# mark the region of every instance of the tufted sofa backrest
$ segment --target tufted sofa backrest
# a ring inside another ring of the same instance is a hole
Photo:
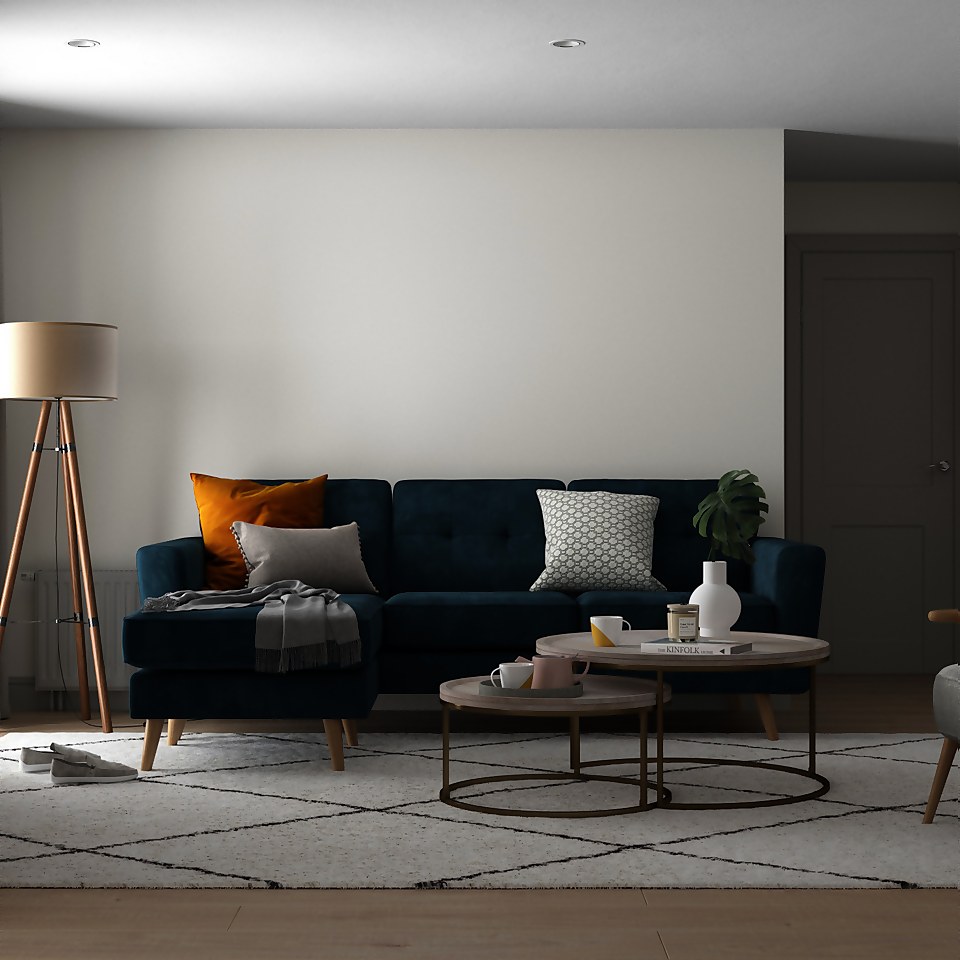
[[[392,591],[389,566],[390,546],[392,522],[392,496],[389,482],[381,479],[328,479],[325,488],[324,526],[331,527],[357,522],[360,537],[362,557],[369,577],[382,596],[389,596]]]
[[[596,491],[657,496],[660,502],[655,523],[653,573],[669,590],[691,590],[702,581],[701,562],[707,558],[708,544],[691,525],[698,503],[718,486],[715,479],[576,479],[567,485],[556,479],[433,479],[397,481],[392,490],[388,481],[375,479],[329,479],[325,487],[325,527],[357,521],[366,569],[383,597],[406,591],[470,591],[527,590],[543,570],[545,544],[542,513],[536,489]],[[749,589],[750,569],[741,562],[728,560],[728,582],[741,592]],[[260,480],[263,484],[283,482],[278,480]]]
[[[393,546],[392,563],[393,591],[474,591],[527,590],[543,570],[545,544],[542,513],[536,489],[564,489],[562,481],[548,479],[500,479],[456,480],[398,480],[393,489]]]

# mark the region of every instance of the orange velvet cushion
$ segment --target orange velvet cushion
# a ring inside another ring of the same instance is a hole
[[[241,588],[246,585],[247,570],[236,540],[231,530],[231,524],[236,521],[283,528],[314,528],[322,526],[326,475],[300,482],[287,482],[274,486],[261,484],[250,480],[224,479],[191,472],[205,551],[205,578],[207,588],[220,590]]]

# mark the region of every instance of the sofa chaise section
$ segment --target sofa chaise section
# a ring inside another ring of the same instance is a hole
[[[150,770],[164,719],[175,718],[169,738],[175,743],[184,719],[213,719],[322,718],[334,768],[343,769],[341,730],[347,731],[348,743],[355,741],[355,721],[368,715],[378,694],[378,660],[382,643],[383,595],[341,594],[341,599],[356,613],[361,642],[361,663],[355,667],[297,671],[284,674],[261,673],[254,670],[255,624],[259,607],[162,613],[135,612],[124,619],[123,646],[125,662],[139,669],[130,678],[130,715],[148,721],[142,768]],[[373,582],[384,594],[389,588],[389,545],[392,502],[389,484],[384,480],[328,480],[325,493],[325,526],[358,522],[364,563]],[[204,588],[204,555],[202,537],[188,537],[142,547],[136,555],[141,599],[183,589]]]

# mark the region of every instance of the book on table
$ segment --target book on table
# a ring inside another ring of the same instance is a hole
[[[632,645],[642,653],[655,653],[667,655],[733,655],[752,651],[753,645],[751,641],[727,640],[710,640],[701,638],[695,641],[679,641],[668,638],[662,638],[652,641],[644,641]]]

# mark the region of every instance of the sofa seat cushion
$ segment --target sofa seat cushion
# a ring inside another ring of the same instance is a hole
[[[512,648],[504,650],[467,651],[457,649],[448,653],[438,650],[414,650],[409,648],[391,652],[385,649],[379,661],[379,691],[384,694],[435,694],[442,683],[452,679],[474,676],[487,677],[500,662],[513,661],[517,655]],[[521,652],[527,657],[534,652],[532,643],[529,648]]]
[[[591,591],[579,595],[577,602],[580,615],[577,630],[590,631],[590,617],[612,615],[623,616],[631,625],[633,629],[662,629],[666,635],[667,619],[666,604],[689,602],[690,592],[672,591],[654,593],[639,591]],[[777,618],[775,605],[765,597],[750,593],[739,593],[743,612],[733,628],[737,630],[764,632],[777,632]]]
[[[257,614],[262,607],[258,605],[253,607],[154,613],[137,612],[124,618],[123,631],[123,652],[125,662],[135,667],[168,670],[254,671],[255,665],[255,627]],[[343,594],[340,598],[353,609],[357,616],[363,660],[375,655],[380,644],[383,600],[377,596]]]
[[[578,609],[575,599],[562,593],[548,591],[533,593],[523,591],[464,592],[413,592],[397,594],[387,601],[384,608],[384,627],[388,637],[390,650],[497,651],[515,656],[532,654],[536,639],[550,634],[575,631],[578,624]]]

